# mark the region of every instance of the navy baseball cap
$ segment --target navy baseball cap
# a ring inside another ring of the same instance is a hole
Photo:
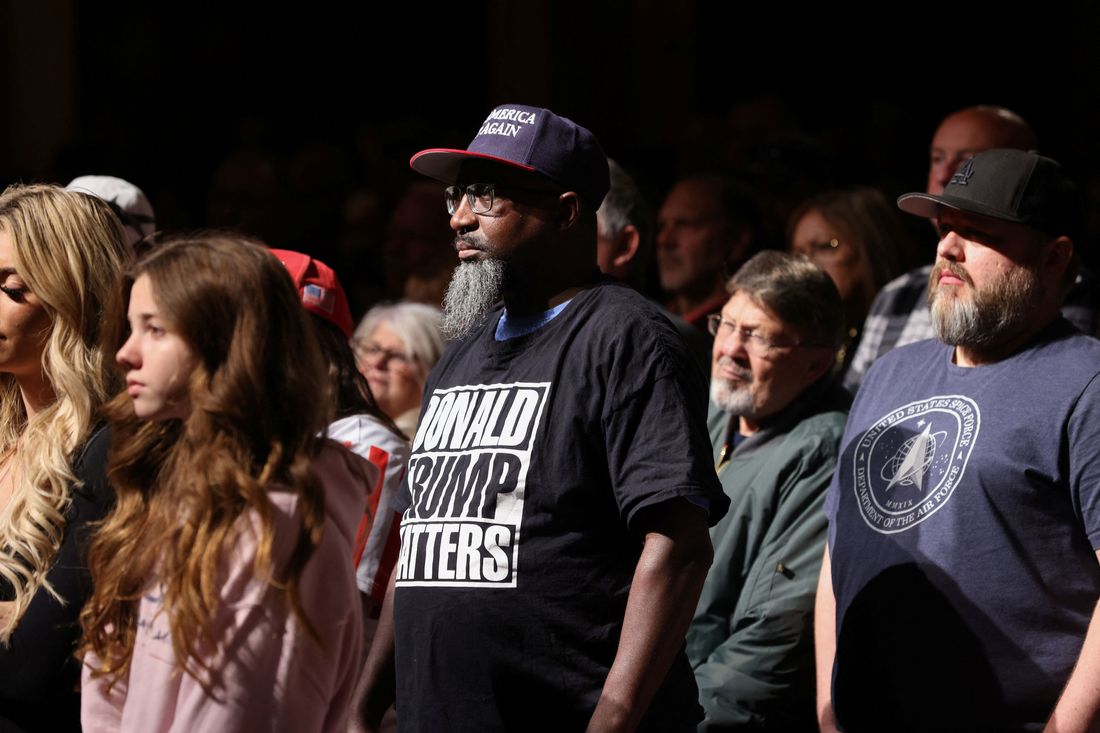
[[[982,215],[1014,223],[1026,224],[1054,236],[1074,233],[1080,214],[1077,189],[1060,164],[1052,159],[1030,152],[1012,149],[994,149],[981,152],[962,164],[946,186],[943,194],[910,193],[899,196],[897,206],[908,213],[927,218],[937,218],[943,207]]]
[[[594,211],[599,208],[610,187],[607,158],[595,136],[587,129],[546,109],[514,104],[497,106],[488,116],[466,150],[444,149],[429,149],[418,152],[409,161],[413,170],[450,185],[455,184],[462,164],[471,160],[486,160],[526,172],[540,174],[564,190],[573,191]]]

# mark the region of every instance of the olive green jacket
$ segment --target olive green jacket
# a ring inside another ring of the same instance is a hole
[[[721,482],[732,503],[728,514],[710,531],[715,555],[687,637],[687,654],[693,667],[707,718],[699,731],[740,730],[817,731],[814,710],[813,615],[814,599],[827,531],[823,502],[836,463],[850,398],[830,381],[817,382],[758,432],[744,439],[720,461],[730,430],[736,430],[736,419],[711,404],[708,422]]]

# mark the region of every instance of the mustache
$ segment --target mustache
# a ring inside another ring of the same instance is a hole
[[[751,369],[742,366],[738,364],[729,356],[721,356],[718,361],[718,367],[730,369],[738,379],[749,382],[752,382],[752,373]]]
[[[470,248],[480,251],[485,251],[486,248],[484,243],[479,241],[474,238],[467,235],[457,235],[454,239],[452,245],[457,252],[460,244],[463,244]]]
[[[954,262],[945,260],[934,266],[930,276],[930,289],[935,289],[939,282],[940,277],[943,271],[946,270],[963,281],[967,285],[973,287],[973,281],[963,267]]]

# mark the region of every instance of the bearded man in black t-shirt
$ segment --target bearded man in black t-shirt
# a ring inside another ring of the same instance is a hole
[[[403,513],[400,554],[376,640],[366,667],[357,716],[370,729],[391,699],[394,679],[402,731],[693,730],[701,716],[694,680],[683,651],[684,634],[712,557],[708,529],[729,507],[710,462],[705,423],[706,383],[661,310],[626,287],[602,278],[596,268],[596,211],[608,189],[607,159],[591,132],[545,109],[506,104],[492,111],[467,150],[425,150],[412,158],[412,168],[448,185],[445,196],[460,262],[445,297],[444,328],[453,342],[428,380],[421,418],[398,507]]]

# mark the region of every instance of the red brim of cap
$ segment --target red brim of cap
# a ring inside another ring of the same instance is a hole
[[[410,166],[414,171],[449,185],[456,183],[461,166],[465,162],[473,160],[481,160],[496,163],[527,172],[536,172],[535,168],[503,158],[486,154],[454,149],[428,149],[416,153],[410,160]]]

